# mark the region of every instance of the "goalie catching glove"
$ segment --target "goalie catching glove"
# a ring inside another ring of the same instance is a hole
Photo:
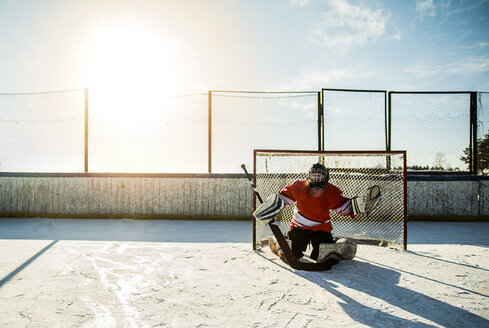
[[[278,194],[272,194],[256,209],[253,215],[258,221],[264,225],[266,225],[273,220],[275,216],[279,214],[280,211],[284,208],[286,204],[282,198],[280,198]]]
[[[374,186],[367,188],[363,195],[351,199],[353,213],[356,217],[357,214],[369,214],[376,207],[380,200],[381,193],[379,185],[374,185]]]

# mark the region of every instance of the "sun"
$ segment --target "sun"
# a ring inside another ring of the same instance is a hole
[[[151,115],[151,111],[157,110],[158,99],[181,92],[181,87],[184,83],[183,79],[186,75],[184,63],[179,54],[179,47],[174,41],[156,33],[142,24],[131,23],[108,26],[98,31],[89,48],[88,71],[88,81],[93,112],[92,114],[99,118],[115,120],[130,120],[136,115],[140,116],[147,114]]]
[[[196,97],[182,97],[182,95],[194,94],[199,76],[195,69],[201,63],[189,60],[190,49],[194,45],[186,39],[186,35],[170,28],[159,28],[149,20],[130,23],[119,18],[117,22],[107,22],[93,30],[92,37],[86,39],[83,77],[88,85],[89,103],[89,149],[91,161],[91,170],[103,172],[145,172],[178,171],[181,166],[175,161],[169,160],[167,154],[171,152],[178,158],[185,154],[184,147],[177,147],[175,142],[168,142],[183,133],[180,127],[199,126],[191,131],[185,131],[185,138],[180,137],[179,142],[184,143],[186,139],[197,139],[195,135],[200,134],[200,122],[194,123],[198,103],[192,100]]]

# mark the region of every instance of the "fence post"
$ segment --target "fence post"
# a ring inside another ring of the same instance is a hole
[[[386,98],[385,103],[385,118],[386,140],[386,151],[391,151],[391,107],[392,103],[391,98],[391,93],[390,91],[386,93],[387,100]]]
[[[89,108],[88,101],[88,88],[86,88],[85,90],[84,88],[85,110],[85,119],[84,138],[85,138],[84,143],[84,172],[88,174],[88,142],[89,122],[89,116],[88,112]]]
[[[470,146],[471,153],[470,170],[472,174],[477,175],[478,173],[478,167],[477,163],[478,159],[477,151],[478,153],[477,136],[477,92],[470,92],[470,126],[471,141],[470,139],[471,147]]]
[[[212,122],[212,91],[208,91],[208,173],[212,173]]]
[[[318,94],[318,151],[323,151],[324,149],[324,116],[322,98],[322,89]]]

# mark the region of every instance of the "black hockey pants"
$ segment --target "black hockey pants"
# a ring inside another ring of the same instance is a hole
[[[303,257],[303,253],[306,249],[309,243],[311,243],[312,247],[310,258],[316,261],[319,255],[319,245],[322,243],[334,243],[334,241],[331,232],[305,230],[298,228],[293,228],[288,232],[287,236],[292,242],[292,251],[294,255],[297,259]]]

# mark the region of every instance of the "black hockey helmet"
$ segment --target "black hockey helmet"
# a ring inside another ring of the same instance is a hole
[[[310,188],[315,189],[322,189],[325,187],[329,180],[329,170],[323,165],[319,163],[316,163],[310,168],[307,181],[308,180]]]

